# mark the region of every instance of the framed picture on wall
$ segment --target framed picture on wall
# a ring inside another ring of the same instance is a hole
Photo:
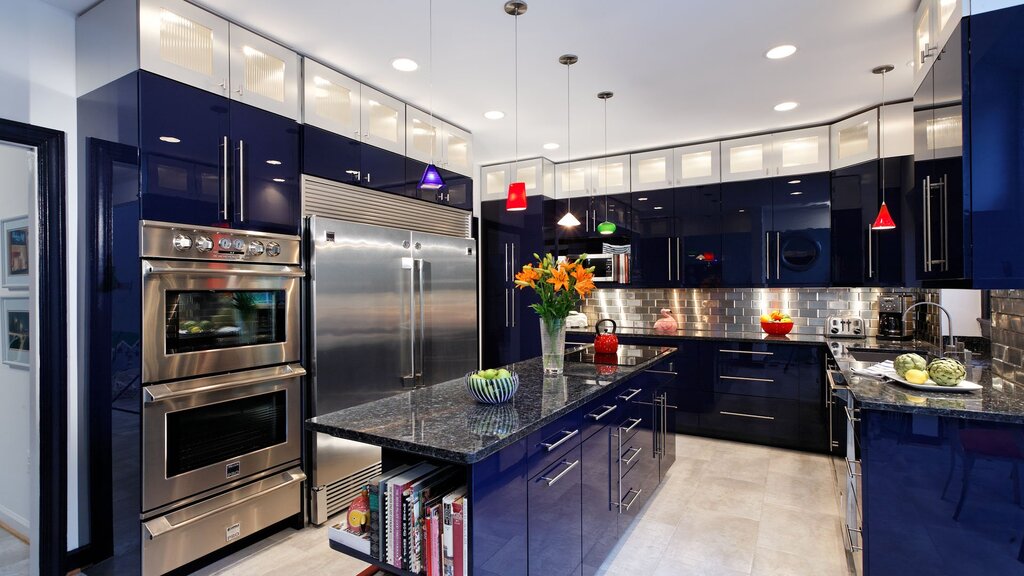
[[[2,297],[0,301],[0,329],[5,337],[2,355],[2,363],[19,368],[29,368],[30,334],[29,299],[24,297]]]
[[[29,265],[30,259],[28,238],[29,234],[27,215],[0,221],[0,234],[2,234],[2,254],[0,254],[0,265],[2,265],[2,287],[10,289],[27,289],[29,285]]]

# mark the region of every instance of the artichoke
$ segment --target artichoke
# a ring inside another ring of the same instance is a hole
[[[930,379],[940,386],[947,386],[951,387],[956,386],[966,377],[966,369],[963,364],[956,360],[949,358],[940,358],[932,361],[927,368]]]
[[[914,353],[909,353],[901,355],[894,359],[893,364],[895,370],[901,378],[905,378],[906,373],[913,369],[925,371],[927,367],[927,361],[921,356]]]

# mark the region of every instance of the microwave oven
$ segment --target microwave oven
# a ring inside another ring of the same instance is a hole
[[[589,254],[583,261],[583,266],[588,268],[593,266],[593,282],[604,282],[629,283],[629,254]],[[576,260],[580,256],[570,256],[569,259]]]

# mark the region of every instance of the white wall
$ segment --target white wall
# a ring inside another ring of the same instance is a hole
[[[976,321],[982,315],[981,292],[977,290],[953,289],[941,289],[940,294],[940,302],[950,313],[952,320],[952,334],[956,336],[966,336],[981,337],[980,324]]]
[[[76,242],[78,225],[75,78],[75,15],[36,0],[3,0],[0,16],[0,74],[0,117],[64,131],[67,137],[67,190],[68,216],[66,227],[69,244],[68,285],[68,302],[69,318],[78,319],[77,295],[78,291]],[[69,548],[78,547],[78,420],[79,390],[76,321],[70,321],[68,330],[69,402],[68,474],[69,490],[68,530]]]
[[[0,520],[27,538],[30,532],[31,505],[34,492],[31,487],[30,443],[31,409],[30,401],[32,386],[29,370],[0,364],[0,462],[4,462],[0,469]],[[0,192],[0,220],[29,215],[30,198],[35,198],[34,151],[29,148],[0,142],[0,181],[5,182]],[[0,297],[29,298],[29,290],[13,290],[0,287]],[[0,348],[6,341],[5,337],[0,335]]]

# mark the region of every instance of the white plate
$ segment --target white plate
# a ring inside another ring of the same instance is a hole
[[[965,380],[961,381],[957,386],[943,386],[937,385],[933,380],[928,379],[925,384],[918,384],[912,383],[896,375],[889,375],[887,377],[899,383],[912,388],[923,391],[940,392],[969,392],[982,389],[981,385]]]

